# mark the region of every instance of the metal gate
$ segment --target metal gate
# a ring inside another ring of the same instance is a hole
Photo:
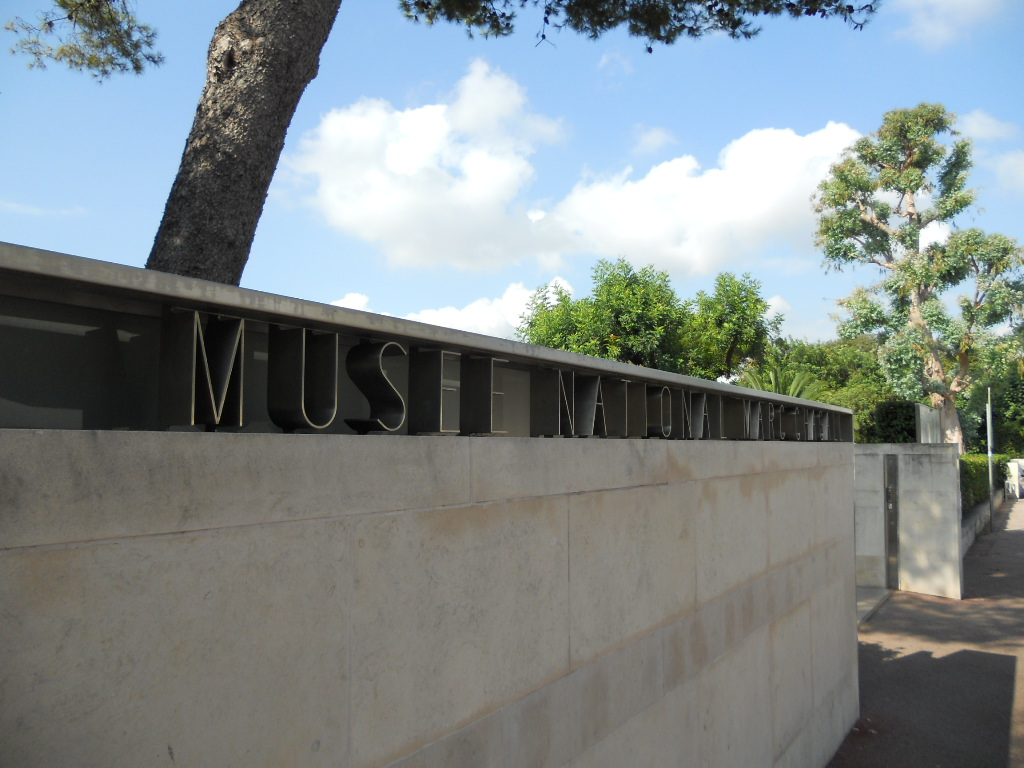
[[[884,457],[884,475],[883,479],[885,508],[884,513],[886,537],[886,587],[890,589],[899,589],[899,488],[898,455],[887,453]]]

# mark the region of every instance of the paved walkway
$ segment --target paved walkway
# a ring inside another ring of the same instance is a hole
[[[877,611],[880,607],[891,595],[893,591],[886,588],[857,586],[856,591],[858,622],[858,626],[864,622]]]
[[[833,768],[903,767],[912,768],[1024,768],[1024,500],[1006,502],[996,514],[993,533],[981,535],[964,560],[965,598],[962,602],[896,591],[859,629],[861,718],[829,765]]]

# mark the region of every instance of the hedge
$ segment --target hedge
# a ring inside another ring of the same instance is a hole
[[[898,400],[888,400],[878,404],[861,429],[861,440],[866,443],[913,443],[917,441],[916,409],[914,402]]]
[[[977,505],[986,500],[988,491],[988,455],[965,454],[960,457],[960,483],[962,515],[967,515]],[[1017,457],[1011,454],[993,454],[994,486],[997,490],[1002,487],[1006,479],[1007,462]]]

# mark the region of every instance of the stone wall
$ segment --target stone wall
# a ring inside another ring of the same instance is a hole
[[[852,444],[817,443],[129,432],[0,429],[0,634],[0,755],[16,766],[258,766],[609,766],[824,766],[857,716]]]
[[[938,409],[919,403],[914,403],[917,444],[940,444],[944,442]]]
[[[958,450],[954,444],[859,444],[854,446],[855,466],[856,543],[857,583],[861,585],[885,587],[886,534],[885,529],[884,457],[891,454],[897,457],[899,485],[898,494],[898,588],[902,590],[959,599],[963,590]]]
[[[972,509],[964,513],[961,524],[960,549],[962,556],[966,556],[980,534],[986,529],[991,530],[991,513],[1002,505],[1007,497],[1005,488],[995,488],[992,493],[990,498],[978,504]]]

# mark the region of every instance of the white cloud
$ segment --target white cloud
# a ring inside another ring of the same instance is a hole
[[[641,176],[631,168],[579,180],[563,197],[542,203],[524,199],[535,172],[529,156],[541,142],[555,141],[561,134],[558,121],[530,112],[523,89],[507,76],[476,60],[447,102],[399,111],[385,101],[366,99],[324,115],[319,127],[302,138],[299,150],[285,159],[288,169],[313,180],[316,190],[309,200],[331,224],[350,235],[376,245],[392,267],[441,265],[469,270],[493,268],[528,259],[554,272],[567,255],[629,259],[682,273],[713,273],[731,262],[763,260],[784,251],[799,260],[811,257],[814,220],[810,199],[831,165],[860,134],[844,124],[832,123],[804,136],[787,129],[756,129],[731,142],[722,150],[716,167],[704,169],[692,155],[681,155],[651,167]],[[648,129],[640,144],[652,148],[672,138],[665,129]]]
[[[598,64],[598,69],[607,71],[613,74],[620,75],[625,75],[632,74],[635,69],[630,59],[624,55],[618,52],[606,52],[601,57]]]
[[[1001,121],[984,111],[979,109],[958,117],[957,129],[971,138],[979,140],[995,140],[1013,138],[1018,132],[1018,126],[1012,123]]]
[[[437,309],[428,309],[407,315],[407,319],[444,327],[474,332],[501,338],[510,338],[518,325],[521,317],[525,311],[532,292],[521,283],[515,283],[508,286],[503,295],[497,298],[481,298],[459,309],[451,306]]]
[[[565,279],[559,276],[555,276],[548,284],[548,288],[551,289],[559,288],[571,297],[576,293],[572,285]]]
[[[1017,150],[996,156],[990,162],[995,168],[997,178],[1001,186],[1020,193],[1024,193],[1024,150]]]
[[[511,338],[527,308],[528,302],[534,291],[526,289],[522,283],[514,283],[509,285],[501,297],[492,299],[482,298],[474,301],[462,308],[448,307],[437,309],[429,309],[406,315],[406,319],[503,338]],[[574,288],[563,278],[556,276],[548,283],[550,287],[559,286],[571,295]]]
[[[639,125],[634,128],[637,138],[634,146],[632,150],[633,154],[651,154],[656,152],[668,145],[675,143],[676,140],[672,133],[666,129],[658,127],[649,128]]]
[[[774,295],[767,300],[768,308],[765,313],[765,317],[769,319],[779,315],[784,315],[792,310],[792,307],[785,299],[778,295]]]
[[[919,234],[918,245],[919,250],[923,250],[932,244],[941,244],[947,241],[952,231],[952,227],[947,222],[935,221],[922,228]]]
[[[535,251],[534,223],[518,200],[535,175],[528,158],[538,144],[559,139],[559,122],[529,112],[524,90],[510,78],[479,60],[473,62],[449,101],[400,111],[384,100],[366,99],[324,115],[319,126],[301,139],[298,151],[284,160],[291,171],[314,178],[316,188],[311,201],[333,226],[366,241],[376,243],[393,266],[448,264],[474,270],[516,261]]]
[[[815,221],[809,200],[830,166],[860,134],[848,126],[830,122],[825,128],[803,137],[788,129],[757,129],[730,143],[720,154],[718,168],[703,170],[693,156],[682,156],[655,166],[645,176],[634,181],[631,167],[612,177],[578,183],[543,221],[550,226],[559,226],[576,239],[576,249],[611,258],[623,255],[638,261],[708,275],[728,262],[782,243],[809,249]]]
[[[527,308],[529,300],[533,293],[521,283],[509,284],[501,297],[478,299],[460,308],[452,306],[424,310],[404,315],[405,319],[442,327],[478,333],[501,338],[511,338]],[[370,298],[364,294],[350,293],[330,304],[337,306],[366,311],[370,311]],[[557,275],[547,284],[551,287],[560,287],[572,296],[574,290],[569,282]]]
[[[369,297],[363,294],[351,292],[338,300],[331,302],[332,305],[357,310],[368,311],[369,301]]]
[[[1007,0],[892,0],[884,9],[899,11],[909,16],[908,26],[900,30],[900,34],[929,47],[939,47],[949,44],[962,35],[971,27],[982,23],[994,16],[1005,6]]]

